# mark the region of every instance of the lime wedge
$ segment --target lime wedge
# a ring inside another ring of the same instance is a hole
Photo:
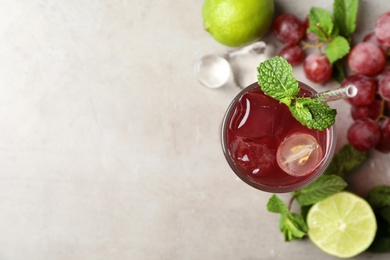
[[[374,239],[376,233],[377,227],[376,219],[373,211],[369,204],[363,199],[349,192],[340,192],[325,199],[313,205],[309,212],[307,218],[308,230],[308,235],[311,241],[323,251],[331,255],[342,258],[352,257],[364,251],[370,246]]]

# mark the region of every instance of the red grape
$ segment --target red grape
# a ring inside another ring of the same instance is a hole
[[[295,66],[301,63],[305,57],[305,55],[302,49],[297,45],[295,45],[291,46],[287,46],[282,49],[278,55],[284,58],[293,66]]]
[[[378,82],[378,92],[382,98],[388,101],[390,101],[390,73],[384,73],[380,78]]]
[[[361,43],[356,44],[350,51],[348,55],[348,64],[351,70],[357,74],[346,77],[340,86],[345,87],[349,85],[354,85],[358,90],[356,97],[346,99],[351,105],[351,116],[355,120],[348,130],[347,134],[347,138],[351,146],[360,151],[368,151],[374,148],[381,152],[390,153],[390,114],[390,66],[386,66],[386,55],[390,55],[390,12],[388,11],[380,16],[376,22],[375,27],[375,31],[366,35]],[[373,76],[378,76],[374,78],[369,78]]]
[[[358,90],[357,95],[351,98],[348,98],[347,101],[351,104],[357,106],[366,106],[370,104],[374,101],[376,93],[377,84],[376,84],[375,80],[362,75],[356,74],[355,75],[351,75],[345,78],[343,82],[341,83],[341,87],[345,87],[349,85],[354,85]]]
[[[373,32],[368,34],[364,37],[363,42],[369,42],[374,44],[381,48],[385,53],[387,52],[388,48],[388,47],[383,46],[379,40],[377,38],[375,34],[375,32]]]
[[[366,106],[356,106],[352,105],[351,110],[351,115],[354,120],[362,119],[365,118],[369,118],[375,120],[379,119],[383,113],[383,109],[384,109],[382,100],[375,99],[372,103]]]
[[[381,43],[382,44],[385,46],[386,46],[390,47],[390,12],[386,12],[380,16],[376,22],[375,27],[375,32],[376,36]]]
[[[361,42],[354,46],[350,52],[348,56],[348,65],[354,72],[368,76],[372,76],[376,75],[382,71],[386,63],[386,58],[384,52],[376,45],[370,42]]]
[[[381,131],[379,126],[374,120],[367,118],[357,120],[352,124],[348,130],[347,135],[348,140],[351,146],[360,151],[367,151],[373,149],[378,143],[380,139],[381,135]]]
[[[320,53],[312,53],[305,58],[304,63],[304,72],[307,78],[313,82],[318,83],[322,83],[326,81],[331,77],[333,69],[328,59],[324,54]]]
[[[390,66],[386,66],[388,67],[385,67],[383,71],[378,75],[378,80],[380,80],[383,76],[390,75]]]
[[[296,45],[305,34],[305,29],[302,22],[298,18],[291,14],[282,14],[276,18],[274,22],[272,27],[272,31],[275,37],[282,43],[288,45]]]
[[[375,148],[379,151],[386,153],[389,153],[390,151],[390,119],[388,118],[386,118],[386,119],[382,121],[380,125],[381,135],[380,140],[376,147]]]

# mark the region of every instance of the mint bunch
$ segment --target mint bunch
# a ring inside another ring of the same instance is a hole
[[[285,241],[290,241],[296,239],[300,239],[304,237],[307,233],[308,229],[304,219],[302,216],[291,212],[284,202],[277,196],[273,195],[268,201],[267,206],[268,211],[275,213],[281,213],[280,223],[279,227],[284,236]]]
[[[258,68],[258,82],[263,92],[288,106],[291,113],[300,123],[311,129],[323,130],[334,124],[337,111],[331,108],[326,104],[315,98],[305,97],[297,97],[300,90],[298,81],[295,78],[292,73],[292,67],[284,58],[277,56],[261,63]]]
[[[333,7],[333,15],[325,9],[314,7],[311,8],[309,14],[309,28],[307,29],[307,33],[313,32],[321,42],[319,46],[326,45],[325,49],[325,53],[331,64],[333,64],[334,70],[334,77],[340,82],[345,78],[345,74],[341,59],[349,53],[350,49],[351,36],[354,32],[356,28],[356,21],[359,4],[359,0],[334,0]]]

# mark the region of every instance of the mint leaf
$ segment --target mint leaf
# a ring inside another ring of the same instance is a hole
[[[311,129],[314,128],[314,129],[323,130],[329,127],[335,123],[335,119],[337,112],[336,110],[331,108],[326,104],[317,99],[309,98],[296,98],[295,102],[290,105],[290,110],[293,116],[302,124],[306,126]]]
[[[316,129],[323,130],[329,127],[335,123],[335,118],[337,113],[336,109],[334,109],[330,108],[327,104],[323,103],[319,100],[315,99],[308,99],[311,101],[306,104],[306,105],[312,114],[313,116],[313,120],[307,123],[309,128],[311,127]]]
[[[294,77],[292,73],[292,68],[290,64],[282,57],[277,56],[272,58],[261,63],[258,68],[258,82],[261,87],[262,91],[268,95],[288,105],[290,100],[294,97],[299,93],[299,89],[297,80]]]
[[[345,179],[345,174],[355,169],[363,163],[368,159],[368,152],[362,152],[355,150],[350,144],[346,144],[336,153],[331,162],[325,171],[325,174],[334,174],[339,176]]]
[[[303,98],[298,98],[295,103],[294,103],[290,106],[290,110],[294,118],[295,118],[304,125],[307,125],[307,123],[305,122],[309,122],[313,120],[313,116],[309,109],[308,108],[305,103],[306,99],[307,98],[301,99]]]
[[[306,206],[311,205],[324,199],[334,194],[343,190],[347,187],[347,184],[342,178],[335,175],[322,175],[315,181],[309,185],[297,191],[293,192],[293,194],[301,206]]]
[[[296,239],[300,239],[307,234],[308,229],[303,217],[294,213],[289,212],[287,215],[283,215],[280,220],[280,229],[282,232],[284,236],[285,241],[290,241]]]
[[[368,203],[370,204],[373,209],[379,209],[385,207],[390,207],[390,186],[381,185],[373,188],[369,191],[367,199]]]
[[[347,54],[348,54],[350,50],[350,46],[349,43],[345,38],[341,36],[338,36],[335,38],[326,46],[325,51],[326,55],[332,65],[335,61],[336,61],[342,58]]]
[[[269,200],[267,204],[267,207],[268,211],[275,213],[287,214],[289,211],[286,205],[278,196],[274,194]]]
[[[356,20],[358,9],[359,4],[359,0],[334,0],[333,8],[334,18],[337,25],[340,31],[340,35],[347,37],[347,38],[355,31],[356,27]]]
[[[309,15],[309,23],[310,25],[307,31],[308,33],[313,32],[320,40],[324,41],[328,41],[334,30],[334,22],[332,16],[327,10],[320,8],[316,7],[312,7],[310,10]]]
[[[337,60],[333,65],[333,69],[332,76],[338,83],[342,83],[346,77],[345,70],[342,60]]]
[[[331,41],[333,36],[334,37],[340,36],[339,35],[339,29],[337,25],[338,24],[334,24],[334,25],[331,35],[332,37],[331,37],[327,40]]]

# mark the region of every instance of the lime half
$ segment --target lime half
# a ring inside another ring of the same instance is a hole
[[[308,234],[311,241],[322,250],[328,254],[342,258],[352,257],[364,251],[370,246],[374,239],[376,233],[377,227],[376,219],[373,211],[369,204],[363,199],[349,192],[340,192],[325,199],[313,205],[308,214],[307,218],[308,230]]]

